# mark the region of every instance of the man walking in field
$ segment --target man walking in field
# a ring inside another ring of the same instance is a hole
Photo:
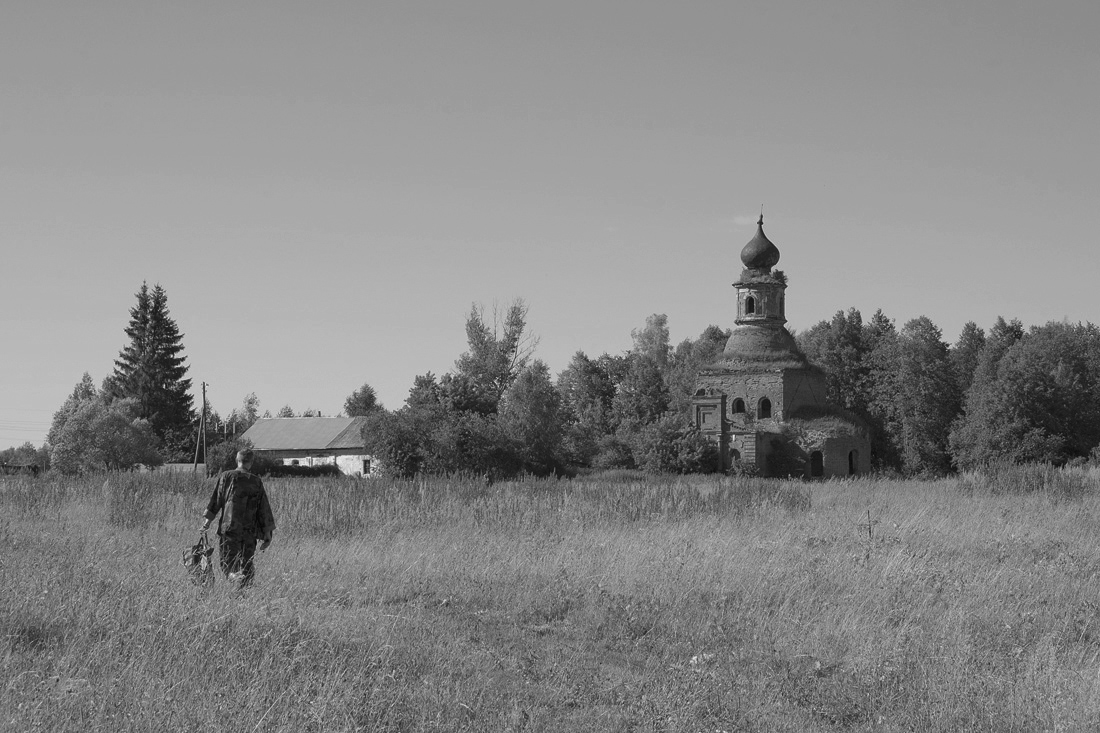
[[[262,540],[261,551],[265,551],[270,544],[275,524],[273,513],[261,479],[249,471],[253,461],[253,452],[246,448],[237,453],[237,469],[223,472],[219,476],[205,513],[201,530],[206,533],[214,518],[221,512],[218,529],[220,566],[226,578],[243,588],[254,580],[254,557],[258,540]]]

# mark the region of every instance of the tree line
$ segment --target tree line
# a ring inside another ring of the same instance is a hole
[[[1025,329],[1019,320],[998,317],[988,333],[971,321],[966,323],[953,346],[944,342],[940,329],[926,316],[909,320],[900,330],[879,310],[865,324],[859,311],[852,308],[797,335],[799,347],[828,373],[828,399],[860,415],[872,429],[872,457],[875,468],[913,474],[935,474],[980,468],[995,462],[1062,464],[1100,458],[1100,329],[1092,324],[1054,322]]]
[[[488,313],[475,303],[465,318],[467,346],[449,373],[416,375],[403,405],[391,411],[380,406],[375,390],[366,382],[345,399],[344,414],[366,417],[363,433],[366,448],[391,475],[474,473],[489,476],[568,474],[586,470],[639,469],[655,472],[707,472],[717,467],[717,446],[700,434],[691,420],[691,400],[698,371],[718,358],[731,332],[711,324],[696,338],[671,345],[667,316],[655,313],[633,332],[630,350],[591,357],[579,350],[556,378],[535,354],[538,341],[527,329],[527,304],[518,300]],[[828,400],[859,416],[871,430],[873,468],[916,476],[976,468],[996,461],[1064,463],[1100,457],[1100,331],[1092,324],[1051,323],[1026,330],[1018,320],[997,319],[988,333],[970,321],[955,344],[945,343],[940,329],[925,316],[908,321],[900,330],[879,310],[866,323],[857,309],[848,309],[796,335],[798,346],[827,373]],[[55,414],[45,445],[0,450],[0,462],[37,464],[72,473],[194,460],[198,422],[179,328],[169,313],[164,288],[142,284],[125,331],[127,339],[110,374],[98,388],[87,372]],[[200,461],[216,466],[230,463],[242,433],[261,417],[259,399],[252,393],[225,417],[207,407],[208,442]],[[284,405],[275,417],[321,416],[312,408],[299,413]]]
[[[594,359],[579,351],[555,380],[544,362],[532,357],[537,341],[526,331],[527,305],[520,299],[489,316],[476,304],[465,318],[468,350],[459,356],[452,371],[438,377],[430,372],[415,377],[404,404],[399,410],[372,410],[362,431],[366,446],[388,473],[405,477],[423,473],[478,473],[492,478],[527,473],[539,475],[572,473],[579,469],[637,468],[662,472],[700,472],[713,470],[717,463],[716,446],[698,432],[687,416],[694,373],[722,349],[729,332],[711,326],[700,338],[671,349],[666,315],[654,315],[633,335],[634,347],[620,355],[603,354]]]
[[[623,354],[590,357],[579,350],[555,380],[524,344],[526,307],[520,300],[490,323],[476,306],[467,317],[468,351],[459,357],[452,372],[439,377],[429,373],[416,377],[404,405],[398,411],[375,411],[363,432],[368,447],[392,473],[408,476],[418,473],[476,472],[491,475],[627,468],[659,472],[707,472],[717,466],[716,447],[699,433],[691,419],[691,399],[699,370],[719,357],[731,332],[714,325],[672,347],[665,314],[650,315],[644,327],[632,333],[633,347]],[[859,416],[871,430],[873,469],[907,475],[936,475],[979,468],[997,462],[1062,464],[1100,458],[1100,331],[1094,324],[1050,323],[1025,330],[1020,321],[998,318],[988,332],[968,321],[955,345],[944,342],[941,330],[927,317],[912,318],[899,330],[880,309],[865,323],[859,310],[849,308],[795,336],[800,349],[827,373],[828,400]]]

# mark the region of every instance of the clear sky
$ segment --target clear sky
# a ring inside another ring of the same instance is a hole
[[[160,283],[183,335],[190,376],[224,415],[253,391],[272,413],[283,405],[337,415],[350,392],[369,382],[387,407],[399,408],[416,374],[447,372],[465,347],[464,319],[471,305],[526,299],[540,357],[558,374],[575,351],[620,353],[651,313],[667,313],[674,343],[697,335],[709,324],[732,327],[739,250],[753,235],[760,206],[788,277],[787,326],[800,331],[842,309],[883,310],[897,325],[926,314],[952,343],[967,320],[988,328],[999,314],[1035,326],[1051,320],[1100,321],[1097,295],[1100,177],[1100,2],[1085,1],[767,2],[284,2],[88,3],[15,0],[0,8],[0,447],[43,441],[51,417],[86,370],[98,383],[111,371],[141,282]]]

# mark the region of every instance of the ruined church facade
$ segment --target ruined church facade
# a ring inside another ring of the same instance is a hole
[[[870,433],[859,418],[826,401],[826,374],[808,361],[785,326],[786,276],[774,268],[780,257],[779,249],[764,235],[762,215],[756,235],[741,251],[743,269],[736,283],[737,314],[731,335],[718,358],[698,373],[693,400],[694,419],[699,429],[720,446],[721,468],[753,467],[764,476],[790,475],[817,478],[855,475],[870,472]]]

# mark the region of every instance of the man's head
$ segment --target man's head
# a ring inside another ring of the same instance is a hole
[[[254,454],[252,450],[245,447],[236,454],[236,459],[238,467],[247,469],[251,467],[254,459]]]

